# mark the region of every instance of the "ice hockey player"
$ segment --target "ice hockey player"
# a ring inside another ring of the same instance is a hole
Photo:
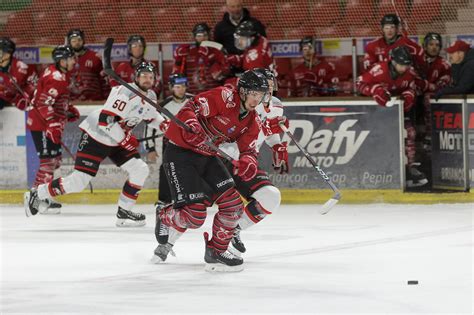
[[[235,254],[240,255],[246,251],[244,244],[241,239],[240,232],[258,223],[268,215],[276,211],[280,205],[281,195],[280,191],[271,182],[267,173],[262,167],[258,166],[257,175],[249,181],[245,181],[235,174],[233,176],[238,193],[247,200],[247,204],[235,230],[229,250]],[[272,163],[274,170],[282,174],[289,172],[289,166],[287,146],[287,142],[282,142],[280,135],[282,131],[280,125],[283,124],[287,127],[289,126],[287,118],[283,116],[283,106],[280,100],[273,95],[257,106],[256,111],[262,123],[262,127],[257,142],[257,152],[264,142],[272,149]],[[252,70],[261,73],[267,78],[269,89],[268,94],[272,95],[274,89],[276,89],[276,79],[272,71],[262,68]],[[225,152],[237,159],[239,155],[239,149],[236,143],[223,143],[220,148]],[[232,172],[232,164],[224,159],[224,163],[230,172]]]
[[[428,181],[425,175],[416,168],[415,157],[416,149],[415,145],[416,131],[412,120],[409,114],[415,103],[416,89],[415,79],[417,75],[411,67],[412,61],[409,50],[404,46],[400,46],[393,49],[390,54],[390,60],[378,63],[373,66],[370,71],[358,77],[357,84],[358,91],[363,95],[372,96],[375,101],[381,106],[385,107],[393,105],[391,98],[392,95],[399,95],[403,100],[404,112],[405,120],[404,124],[407,134],[406,139],[407,173],[407,187],[413,187],[425,185]]]
[[[133,129],[143,120],[159,128],[168,122],[157,112],[154,107],[142,101],[141,97],[122,86],[118,86],[113,88],[106,102],[102,108],[91,113],[79,126],[82,132],[77,151],[74,171],[68,176],[55,179],[25,193],[25,210],[28,217],[37,214],[39,205],[47,198],[78,192],[82,191],[96,174],[102,161],[107,157],[124,170],[128,172],[128,179],[124,185],[118,201],[117,226],[145,226],[145,215],[132,211],[142,187],[148,175],[149,171],[147,164],[141,159],[137,150],[138,144],[137,140],[132,133]],[[155,79],[155,68],[152,63],[143,62],[137,66],[133,86],[151,99],[156,100],[156,95],[152,89]]]
[[[38,76],[33,66],[28,66],[23,62],[13,57],[16,47],[15,43],[9,37],[0,37],[0,110],[7,104],[15,105],[19,110],[26,110],[29,105],[36,87]],[[12,76],[23,93],[18,90],[11,81]]]
[[[236,189],[233,178],[216,153],[205,143],[210,140],[216,145],[226,142],[236,142],[239,148],[240,155],[234,170],[244,181],[251,181],[257,174],[257,159],[256,144],[260,128],[260,122],[255,109],[261,102],[269,98],[267,79],[263,74],[252,71],[246,71],[239,81],[237,90],[232,90],[225,87],[219,87],[197,95],[185,104],[176,117],[190,127],[189,131],[172,122],[166,134],[170,141],[164,155],[164,165],[172,193],[174,203],[158,210],[157,226],[159,244],[154,253],[155,262],[164,261],[178,238],[189,228],[196,229],[202,226],[206,217],[206,208],[215,203],[219,206],[213,222],[212,240],[208,240],[208,233],[204,234],[206,246],[204,258],[207,271],[239,271],[243,269],[243,259],[231,253],[227,250],[243,211],[244,206]]]
[[[173,73],[181,73],[187,75],[189,87],[188,89],[189,93],[196,94],[218,86],[222,85],[224,77],[228,73],[224,54],[218,49],[201,45],[202,41],[208,41],[210,36],[210,27],[205,23],[198,23],[193,28],[192,32],[195,43],[193,45],[185,44],[178,46],[174,52],[174,60]]]
[[[292,70],[289,75],[289,96],[296,97],[304,97],[325,96],[334,95],[339,80],[335,74],[335,64],[317,58],[315,51],[315,39],[311,36],[305,36],[300,42],[300,49],[303,55],[304,62]]]
[[[74,71],[71,75],[71,94],[73,100],[104,100],[109,91],[109,87],[105,80],[105,75],[103,71],[102,61],[97,53],[84,46],[85,42],[85,35],[83,31],[79,29],[71,29],[67,34],[67,41],[74,51],[77,59]]]
[[[412,57],[414,67],[417,71],[424,65],[424,52],[420,45],[400,33],[400,20],[396,14],[387,14],[381,19],[381,24],[383,36],[367,44],[366,51],[363,62],[365,71],[370,70],[372,66],[376,63],[388,60],[390,51],[396,47],[405,46]]]
[[[33,102],[33,108],[28,112],[27,127],[30,131],[37,153],[39,160],[39,165],[33,185],[33,190],[41,184],[47,183],[53,179],[54,171],[60,167],[62,158],[62,149],[61,145],[64,128],[66,123],[76,121],[80,117],[79,112],[76,107],[70,105],[69,76],[75,64],[75,60],[74,53],[70,46],[57,46],[52,53],[52,58],[55,63],[46,68],[39,79]],[[47,196],[39,209],[42,214],[56,214],[60,212],[61,204]]]
[[[182,107],[193,95],[185,92],[187,91],[187,77],[179,73],[170,75],[168,82],[172,95],[169,96],[159,105],[167,109],[175,116]],[[145,148],[147,152],[147,160],[150,162],[156,162],[158,156],[157,147],[157,139],[152,139],[161,133],[161,131],[146,125],[144,138],[153,138],[145,141]],[[158,203],[163,204],[169,204],[172,200],[168,182],[164,170],[163,165],[160,165],[159,174],[159,188]],[[169,142],[168,137],[162,137],[162,157]]]
[[[115,71],[125,82],[129,83],[134,82],[135,69],[137,65],[143,62],[148,62],[144,57],[146,46],[146,42],[144,37],[140,35],[130,35],[127,40],[128,54],[131,59],[127,62],[123,62],[118,65],[115,69]],[[159,98],[161,91],[161,81],[159,75],[157,75],[153,89]],[[113,87],[121,84],[116,81],[112,79],[110,81],[110,86]]]

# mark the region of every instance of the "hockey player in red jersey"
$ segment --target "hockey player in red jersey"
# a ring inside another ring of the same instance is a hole
[[[244,206],[236,189],[233,178],[217,155],[217,153],[205,144],[206,139],[217,145],[226,142],[237,142],[240,153],[234,172],[244,181],[248,181],[256,176],[258,167],[256,145],[261,123],[254,109],[262,102],[269,98],[267,78],[260,73],[247,70],[240,79],[237,90],[220,87],[199,94],[185,104],[176,117],[190,127],[189,131],[172,122],[166,134],[170,141],[164,155],[164,165],[172,192],[174,203],[161,209],[157,208],[157,228],[160,232],[159,243],[153,254],[156,262],[164,261],[176,241],[188,228],[196,229],[202,226],[206,217],[206,209],[216,202],[218,211],[214,218],[212,239],[205,233],[206,248],[205,253],[206,271],[238,271],[243,269],[243,259],[230,253],[227,249],[243,211]]]
[[[68,44],[71,46],[75,53],[77,60],[74,70],[71,76],[71,94],[73,100],[104,100],[110,89],[106,83],[101,59],[94,51],[89,49],[84,46],[85,41],[84,32],[79,29],[73,29],[68,32],[67,37]]]
[[[403,99],[403,103],[405,116],[405,128],[407,132],[406,143],[407,169],[407,186],[412,187],[420,186],[424,185],[428,182],[425,175],[416,168],[415,157],[416,150],[415,145],[416,131],[413,123],[408,114],[413,107],[415,102],[416,90],[415,80],[417,75],[411,67],[412,61],[409,50],[404,46],[400,46],[393,49],[390,53],[390,60],[377,63],[367,72],[358,78],[357,83],[357,89],[362,95],[372,96],[379,105],[384,107],[393,105],[391,98],[392,95],[398,95]]]
[[[185,44],[178,46],[174,52],[174,60],[173,73],[180,73],[185,74],[188,78],[188,91],[192,94],[196,94],[218,86],[222,85],[224,77],[228,72],[227,66],[225,60],[224,54],[218,49],[201,45],[202,42],[209,40],[210,28],[206,23],[198,23],[193,28],[192,32],[195,42],[193,45]]]
[[[53,50],[52,55],[55,64],[45,69],[39,80],[33,103],[33,108],[28,112],[27,127],[30,131],[35,145],[40,162],[33,185],[34,188],[41,184],[46,183],[52,180],[54,171],[60,167],[62,154],[61,142],[65,124],[77,120],[80,116],[78,110],[70,104],[69,80],[71,71],[75,64],[75,59],[73,50],[68,46],[58,46]],[[50,198],[49,197],[40,212],[49,213],[59,213],[61,205]]]
[[[74,170],[70,175],[51,180],[25,193],[25,209],[27,216],[35,215],[45,199],[61,195],[82,191],[97,173],[100,165],[104,159],[108,157],[118,166],[130,175],[124,185],[118,201],[117,226],[145,226],[145,215],[131,211],[149,173],[148,167],[137,152],[138,142],[132,132],[134,127],[143,121],[147,122],[157,128],[168,125],[165,119],[150,104],[143,102],[139,96],[122,86],[118,86],[113,88],[106,102],[103,107],[93,112],[78,127],[83,131],[79,143],[75,163]],[[132,86],[151,99],[156,101],[156,95],[152,89],[155,78],[155,68],[152,63],[143,62],[136,67],[135,81]]]
[[[423,114],[425,125],[425,131],[426,133],[424,141],[425,148],[429,149],[431,145],[431,105],[430,98],[438,91],[451,83],[451,66],[445,59],[440,56],[440,52],[442,48],[442,38],[440,34],[436,33],[428,33],[424,38],[423,44],[425,53],[424,58],[425,62],[421,76],[421,80],[417,80],[419,89],[424,93],[423,98],[423,105],[424,109]]]
[[[22,110],[26,110],[29,105],[35,89],[38,78],[34,67],[30,67],[23,62],[13,57],[16,47],[15,43],[9,37],[0,37],[0,109],[2,109],[5,104],[11,104]],[[11,79],[12,77],[23,92],[20,92],[16,86],[12,83]]]
[[[424,63],[424,53],[422,48],[415,42],[403,35],[399,34],[400,21],[397,15],[393,14],[386,14],[381,21],[383,36],[367,44],[366,51],[364,58],[364,70],[366,71],[370,70],[373,65],[379,62],[386,61],[389,59],[389,52],[396,47],[405,46],[412,57],[414,67],[418,72]]]
[[[314,47],[314,38],[310,36],[305,36],[300,42],[300,49],[303,55],[304,60],[302,64],[293,69],[289,75],[289,82],[290,86],[289,91],[289,96],[296,97],[308,97],[333,95],[335,87],[339,81],[335,74],[335,65],[331,63],[317,59]]]
[[[134,82],[135,69],[137,65],[143,62],[147,62],[144,57],[146,46],[146,42],[143,36],[139,35],[132,35],[127,39],[128,53],[131,61],[121,63],[115,68],[115,72],[126,82],[129,83]],[[155,81],[155,85],[153,89],[159,98],[161,91],[161,81],[157,73],[157,77]],[[121,84],[111,78],[110,82],[110,86],[114,87]]]

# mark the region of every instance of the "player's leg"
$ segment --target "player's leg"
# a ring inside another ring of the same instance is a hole
[[[406,132],[406,137],[405,144],[407,160],[406,177],[406,181],[407,187],[415,187],[422,186],[428,183],[426,176],[422,172],[417,169],[418,163],[415,162],[416,148],[416,142],[415,144],[416,136],[416,130],[413,121],[409,117],[405,117],[404,125]]]

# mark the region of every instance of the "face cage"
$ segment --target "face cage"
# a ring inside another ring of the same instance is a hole
[[[252,41],[252,37],[243,36],[237,35],[239,34],[234,34],[234,46],[239,49],[242,50],[244,50],[251,46]],[[245,38],[245,41],[243,46],[240,45],[241,41],[240,38]]]

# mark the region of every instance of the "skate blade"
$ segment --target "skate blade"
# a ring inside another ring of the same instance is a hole
[[[141,227],[146,225],[146,221],[145,220],[139,221],[135,221],[127,219],[117,219],[116,224],[117,227]]]
[[[410,188],[423,186],[427,184],[428,182],[428,180],[426,179],[422,180],[416,182],[409,180],[406,182],[406,186]]]
[[[165,262],[165,261],[160,258],[159,256],[155,255],[153,255],[150,260],[151,263],[154,264],[161,264]]]
[[[206,263],[205,266],[205,271],[212,273],[227,272],[239,272],[243,271],[244,267],[243,264],[235,266],[229,266],[219,263]]]
[[[46,206],[44,207],[40,207],[39,212],[40,214],[45,215],[56,215],[61,214],[61,208],[49,208]]]

